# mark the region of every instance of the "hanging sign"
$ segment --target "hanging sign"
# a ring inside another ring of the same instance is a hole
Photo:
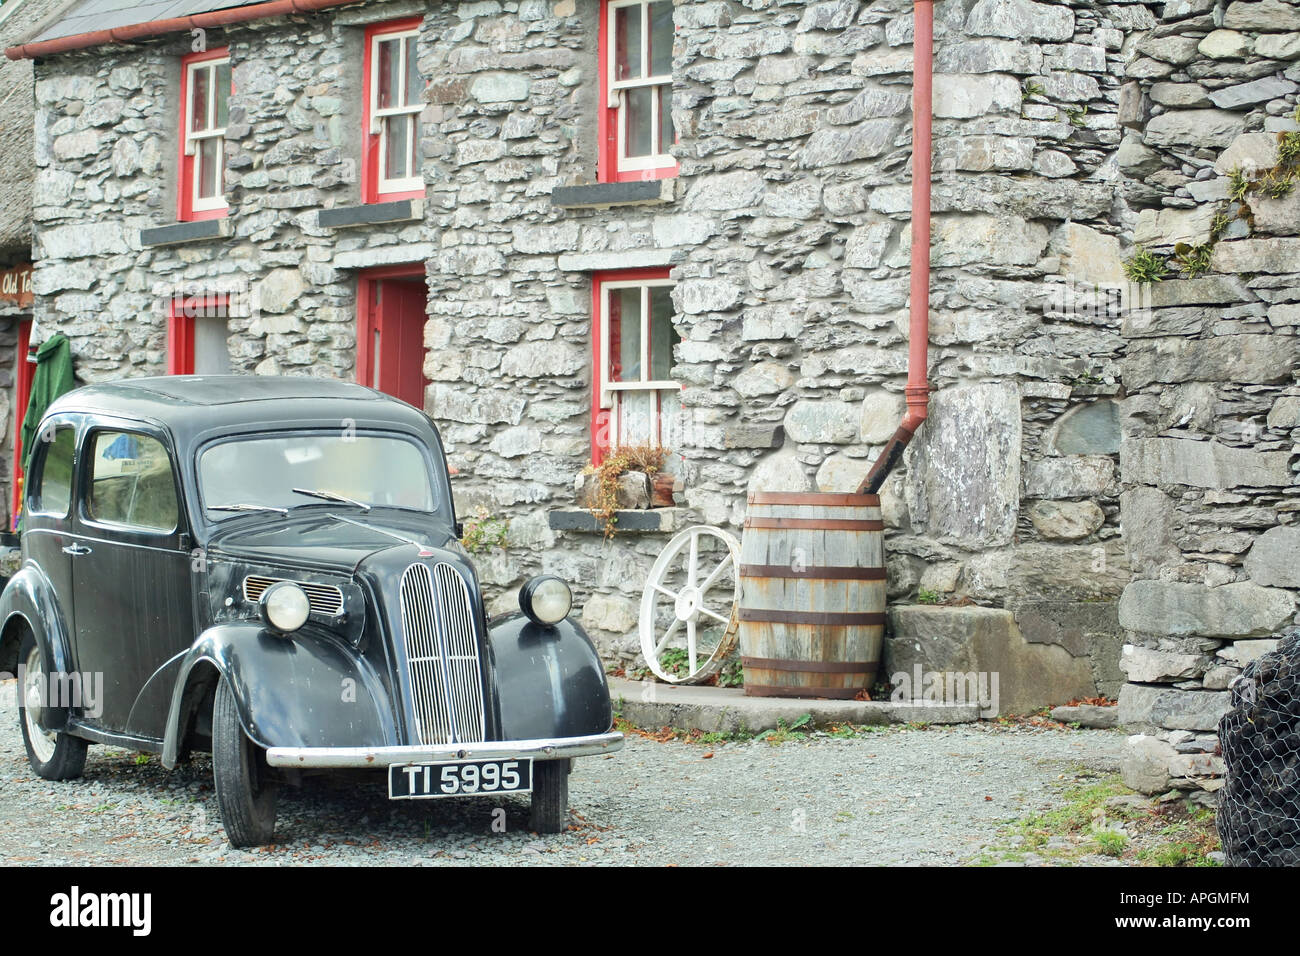
[[[0,272],[0,301],[13,302],[20,307],[26,307],[31,305],[33,299],[32,290],[32,266],[30,263],[17,266]]]

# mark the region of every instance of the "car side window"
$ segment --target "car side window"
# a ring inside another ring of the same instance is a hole
[[[75,449],[75,430],[71,427],[58,427],[53,430],[52,434],[48,431],[42,432],[39,439],[45,451],[36,468],[38,473],[29,502],[29,510],[34,513],[63,517],[68,514],[71,496],[72,474]]]
[[[91,479],[86,501],[86,511],[91,520],[151,531],[169,532],[177,527],[179,512],[170,458],[162,442],[143,434],[114,431],[101,431],[94,434],[91,443]]]

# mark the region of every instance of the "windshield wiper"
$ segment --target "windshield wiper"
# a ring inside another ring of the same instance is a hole
[[[267,511],[288,515],[288,509],[284,508],[254,504],[240,503],[230,503],[232,504],[211,505],[207,506],[207,510],[226,511]]]
[[[369,504],[329,491],[292,488],[293,493],[339,503],[347,503],[358,507],[365,511],[371,510]]]

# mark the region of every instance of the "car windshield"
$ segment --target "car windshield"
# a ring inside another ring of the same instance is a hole
[[[403,438],[366,435],[281,435],[224,441],[205,450],[198,461],[202,499],[210,518],[222,518],[244,512],[277,510],[328,503],[337,508],[355,510],[368,506],[386,506],[431,511],[435,505],[426,458],[416,444]]]

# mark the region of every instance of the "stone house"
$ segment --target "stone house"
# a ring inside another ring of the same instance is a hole
[[[12,493],[14,475],[18,473],[17,438],[33,366],[25,360],[31,333],[31,248],[32,244],[31,199],[34,172],[32,126],[34,112],[32,63],[0,59],[0,486]],[[11,0],[0,6],[0,49],[19,41],[70,6],[68,0]],[[0,526],[8,531],[17,499],[7,493],[0,502]]]
[[[636,604],[648,566],[674,529],[701,522],[740,530],[748,490],[854,489],[899,421],[906,370],[912,41],[911,0],[488,0],[449,2],[312,0],[291,16],[250,3],[137,26],[138,13],[87,0],[11,54],[33,58],[36,72],[35,317],[68,333],[84,380],[185,371],[281,372],[357,379],[422,405],[444,432],[461,513],[479,505],[510,520],[510,547],[479,562],[501,608],[525,577],[542,569],[573,581],[587,623],[613,665],[634,660]],[[1295,581],[1261,580],[1251,568],[1284,566],[1293,498],[1294,326],[1297,216],[1221,211],[1242,149],[1259,162],[1295,107],[1298,12],[1292,0],[1046,3],[1029,0],[943,0],[936,5],[930,418],[883,491],[892,633],[885,665],[1000,671],[1008,710],[1120,691],[1128,662],[1130,715],[1155,735],[1181,732],[1167,695],[1208,693],[1240,660],[1235,643],[1294,610]],[[683,486],[675,506],[628,517],[609,541],[574,503],[574,476],[617,443],[661,441]],[[1158,257],[1212,245],[1210,273],[1130,287],[1122,266],[1136,242]]]

